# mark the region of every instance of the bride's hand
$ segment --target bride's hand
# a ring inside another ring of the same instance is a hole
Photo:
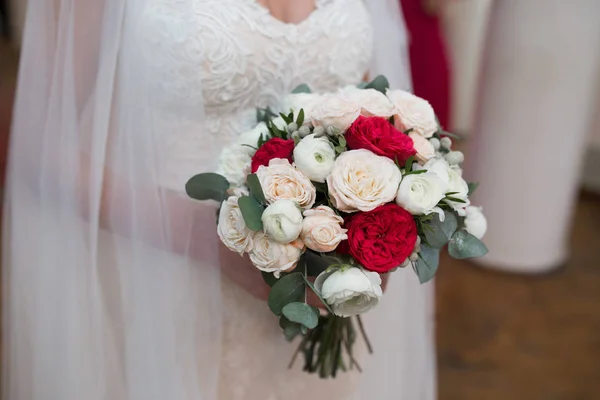
[[[253,296],[266,302],[268,298],[270,287],[265,283],[259,270],[254,267],[247,256],[241,257],[227,248],[219,242],[220,262],[223,273],[228,279],[244,289]],[[311,305],[322,309],[326,309],[321,301],[310,288],[307,292],[307,302]],[[386,289],[389,273],[382,275],[382,291]]]

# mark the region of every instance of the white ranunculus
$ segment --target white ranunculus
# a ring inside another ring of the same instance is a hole
[[[370,211],[381,205],[392,201],[396,196],[399,184],[402,178],[400,170],[393,161],[386,157],[379,156],[365,149],[346,151],[340,155],[335,162],[331,173],[326,180],[331,200],[334,206],[342,212]]]
[[[409,136],[413,141],[413,146],[417,153],[416,156],[417,161],[422,165],[426,163],[430,160],[435,157],[435,150],[433,146],[429,140],[416,133],[410,132]]]
[[[398,205],[414,215],[426,215],[432,213],[439,202],[444,198],[447,191],[448,185],[444,180],[435,173],[429,171],[421,174],[413,174],[404,176],[398,190],[396,201]]]
[[[260,182],[266,199],[269,204],[281,199],[285,199],[292,200],[304,210],[312,208],[316,198],[316,190],[309,178],[300,171],[291,165],[287,159],[272,159],[267,167],[263,166],[259,167],[256,173]]]
[[[217,173],[225,177],[232,186],[237,187],[241,187],[245,185],[247,175],[251,173],[251,155],[242,148],[242,146],[235,144],[235,145],[224,148],[220,155],[219,165],[216,170]]]
[[[482,211],[481,207],[469,206],[466,209],[466,217],[464,221],[465,229],[471,234],[481,240],[485,234],[487,230],[487,220]]]
[[[295,94],[290,94],[284,98],[282,107],[284,114],[286,114],[293,110],[295,117],[301,108],[304,110],[304,121],[309,122],[312,118],[315,106],[319,103],[321,95],[313,93],[293,93]]]
[[[396,109],[396,113],[394,117],[395,125],[398,130],[405,131],[411,128],[416,133],[426,138],[430,138],[438,129],[438,125],[433,108],[428,101],[412,94],[401,90],[388,90],[387,95],[390,100]]]
[[[270,239],[263,232],[259,232],[254,235],[252,249],[249,253],[250,259],[254,266],[258,269],[265,272],[272,273],[277,279],[282,272],[288,272],[294,269],[297,265],[299,260],[305,249],[304,245],[300,239],[287,244],[280,243]]]
[[[468,185],[461,175],[462,171],[451,167],[446,160],[438,158],[431,160],[422,167],[437,174],[448,184],[447,192],[453,192],[452,197],[462,200],[464,202],[446,201],[460,216],[465,216],[465,209],[470,203],[468,196]]]
[[[341,269],[332,273],[324,272],[319,275],[315,281],[315,288],[330,306],[335,314],[341,317],[348,317],[365,313],[377,305],[383,294],[381,286],[382,281],[380,275],[375,272],[366,271],[361,268],[353,267],[342,271]]]
[[[238,197],[234,196],[230,196],[227,200],[222,203],[219,215],[219,220],[217,228],[218,235],[223,244],[232,251],[241,254],[252,250],[253,238],[255,233],[247,228],[238,205]]]
[[[314,108],[311,118],[314,126],[320,126],[326,129],[332,125],[341,131],[339,132],[345,132],[361,113],[361,109],[360,105],[356,99],[341,92],[323,95],[318,103]]]
[[[245,132],[240,135],[237,140],[237,144],[242,148],[240,150],[246,153],[251,156],[255,154],[258,148],[258,143],[262,136],[266,137],[269,133],[266,125],[264,122],[260,122],[256,127],[251,130]]]
[[[359,104],[361,111],[361,115],[368,116],[376,116],[388,118],[396,114],[395,107],[384,94],[374,89],[360,89],[355,86],[347,86],[341,90],[341,93],[355,100]]]
[[[340,242],[347,239],[347,229],[342,228],[344,220],[329,207],[325,206],[319,206],[315,208],[305,211],[304,216],[303,225],[300,237],[309,249],[319,252],[330,252],[336,249]]]
[[[313,181],[323,183],[330,173],[334,163],[336,154],[334,149],[331,143],[327,137],[317,137],[313,134],[306,137],[299,142],[294,149],[293,155],[295,166],[309,178]]]
[[[297,239],[302,229],[303,221],[302,213],[297,205],[293,200],[282,199],[276,201],[267,207],[264,211],[261,218],[263,224],[263,228],[268,237],[280,243],[289,243]]]

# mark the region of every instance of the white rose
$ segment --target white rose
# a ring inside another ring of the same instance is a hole
[[[413,215],[426,215],[431,213],[437,205],[445,196],[448,186],[446,182],[436,174],[432,172],[426,172],[421,174],[413,174],[404,176],[400,185],[396,199],[396,203]]]
[[[365,149],[346,151],[340,155],[335,162],[331,173],[326,180],[331,200],[334,206],[342,212],[370,211],[381,205],[392,201],[396,196],[399,184],[402,178],[400,171],[393,161],[388,158],[376,155]]]
[[[466,209],[466,217],[464,221],[465,229],[471,234],[481,240],[485,234],[487,230],[487,220],[482,211],[481,207],[469,206]]]
[[[281,199],[285,199],[292,200],[304,210],[312,208],[316,198],[316,190],[309,178],[290,164],[288,160],[284,159],[272,159],[268,167],[260,166],[256,173],[260,182],[266,199],[269,204]]]
[[[304,251],[305,247],[301,240],[296,240],[287,244],[279,243],[270,239],[263,233],[256,233],[253,239],[253,244],[252,249],[249,254],[251,261],[256,268],[264,272],[273,273],[277,279],[282,272],[287,272],[293,270],[297,265],[300,258]]]
[[[258,148],[258,143],[262,136],[267,136],[269,133],[266,125],[264,122],[260,122],[256,127],[248,131],[243,133],[239,136],[237,140],[237,144],[241,146],[241,151],[248,153],[251,157],[255,154]]]
[[[304,109],[304,121],[306,122],[310,121],[313,115],[315,106],[321,101],[321,95],[312,93],[295,93],[287,96],[283,101],[283,107],[284,113],[288,113],[289,111],[293,111],[296,117],[300,109]]]
[[[388,90],[387,95],[390,100],[396,109],[396,113],[394,117],[396,127],[403,132],[410,129],[424,137],[429,138],[438,130],[438,126],[434,110],[429,102],[408,92],[397,90]]]
[[[461,216],[465,216],[465,209],[470,203],[468,196],[468,183],[461,177],[462,171],[459,169],[452,168],[445,159],[433,159],[424,165],[423,168],[435,173],[443,179],[448,185],[447,192],[453,192],[452,197],[462,200],[462,202],[446,201]]]
[[[416,158],[418,162],[422,165],[429,161],[431,159],[435,157],[435,150],[433,146],[430,141],[420,135],[416,133],[411,132],[409,135],[413,141],[413,148],[417,151]]]
[[[327,137],[317,137],[313,134],[306,137],[299,142],[294,149],[293,154],[295,166],[309,178],[313,181],[323,183],[330,173],[334,163],[336,154],[332,145]]]
[[[218,235],[223,244],[232,251],[242,254],[251,250],[253,242],[253,238],[255,233],[247,228],[238,205],[238,197],[232,196],[222,203],[219,215],[219,220],[217,228]]]
[[[377,305],[383,294],[381,286],[381,276],[377,273],[364,270],[360,268],[353,267],[342,271],[341,269],[332,273],[324,272],[319,275],[315,281],[315,288],[330,306],[335,314],[341,317],[348,317],[364,313],[368,311]]]
[[[276,201],[267,207],[264,211],[261,218],[263,224],[263,228],[268,237],[280,243],[289,243],[298,238],[303,225],[303,218],[300,210],[296,203],[291,200],[282,199]]]
[[[376,116],[388,118],[392,116],[396,113],[395,108],[388,98],[382,93],[374,89],[360,89],[354,86],[347,86],[341,90],[341,93],[355,100],[359,105],[361,109],[361,114],[365,116]]]
[[[319,252],[330,252],[336,249],[340,242],[347,239],[347,229],[341,228],[344,220],[329,207],[325,206],[321,206],[308,210],[304,212],[304,219],[302,229],[300,236],[302,240],[309,249]]]
[[[358,102],[352,97],[346,94],[339,92],[339,93],[323,95],[320,100],[315,106],[311,118],[314,126],[320,126],[326,129],[332,125],[342,132],[346,131],[351,124],[357,119],[361,112],[361,108]]]
[[[225,177],[232,186],[236,187],[240,187],[245,184],[247,175],[251,173],[251,158],[252,156],[238,145],[235,145],[224,148],[220,155],[219,165],[216,170],[217,173]]]

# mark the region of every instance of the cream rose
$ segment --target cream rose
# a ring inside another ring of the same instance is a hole
[[[375,272],[366,271],[361,268],[354,267],[343,270],[340,269],[332,273],[325,271],[318,276],[315,281],[315,288],[321,295],[325,301],[329,304],[336,315],[342,317],[348,317],[365,313],[377,305],[383,294],[381,286],[382,281],[380,275]]]
[[[277,279],[282,272],[288,272],[294,269],[297,265],[299,260],[305,249],[304,245],[300,239],[287,244],[279,243],[268,238],[266,234],[262,233],[256,233],[253,239],[253,244],[252,249],[249,254],[251,261],[256,268],[264,272],[273,273]]]
[[[429,140],[416,133],[411,132],[409,135],[413,141],[413,146],[417,153],[416,158],[419,164],[423,165],[431,159],[435,157],[435,150],[433,146]]]
[[[447,191],[448,185],[444,180],[435,173],[430,171],[420,174],[413,174],[404,176],[398,190],[396,201],[398,205],[414,215],[426,215],[432,213],[439,202],[444,198]]]
[[[309,178],[313,181],[323,183],[333,167],[335,160],[336,153],[331,143],[327,137],[317,137],[313,134],[304,138],[298,143],[294,149],[293,154],[295,166]]]
[[[426,138],[430,138],[438,129],[438,125],[434,111],[429,102],[408,92],[397,90],[388,90],[387,95],[390,100],[396,109],[396,113],[394,117],[395,125],[398,130],[405,131],[411,128],[416,133]]]
[[[247,228],[238,205],[238,197],[234,196],[230,196],[227,200],[222,203],[219,215],[219,220],[217,228],[218,235],[223,244],[229,249],[242,255],[247,252],[252,248],[253,240],[255,233]]]
[[[376,155],[368,150],[361,149],[343,152],[337,159],[331,173],[327,179],[327,183],[331,200],[334,206],[342,212],[370,211],[381,205],[392,201],[396,196],[399,184],[402,178],[400,171],[393,161],[388,158]]]
[[[225,177],[230,184],[235,187],[241,187],[245,184],[247,175],[251,173],[251,159],[252,155],[245,151],[241,145],[235,145],[224,148],[220,155],[219,165],[216,170],[217,173]]]
[[[260,166],[256,173],[260,182],[266,199],[269,204],[281,199],[292,200],[304,210],[312,208],[316,198],[316,190],[309,178],[290,164],[288,160],[282,159],[272,159],[268,167]]]
[[[263,228],[268,237],[280,243],[289,243],[297,239],[303,226],[303,219],[302,214],[298,206],[292,200],[280,199],[268,206],[264,211],[261,218],[263,224]]]
[[[260,122],[256,127],[248,131],[241,134],[238,138],[236,142],[240,147],[241,151],[248,154],[248,155],[252,156],[256,153],[259,140],[260,140],[263,135],[265,136],[269,133],[266,125],[264,122]]]
[[[482,211],[481,207],[469,206],[465,209],[466,213],[466,217],[464,221],[465,229],[471,234],[480,240],[484,236],[487,230],[487,220]]]
[[[392,116],[396,113],[395,108],[388,98],[382,93],[374,89],[360,89],[354,86],[348,86],[340,90],[342,94],[356,101],[361,109],[361,115],[368,116],[376,116],[388,118]]]
[[[320,126],[326,129],[332,125],[342,132],[346,131],[351,124],[357,119],[361,112],[360,104],[353,97],[341,92],[331,94],[327,94],[322,96],[318,104],[314,107],[311,119],[314,126]]]
[[[347,230],[342,228],[344,220],[334,212],[334,210],[326,206],[319,206],[315,208],[305,211],[303,216],[305,216],[300,237],[307,247],[312,250],[319,252],[330,252],[336,249],[340,242],[347,239]]]

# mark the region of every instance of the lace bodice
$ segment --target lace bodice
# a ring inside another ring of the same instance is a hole
[[[149,56],[159,93],[158,100],[169,121],[171,133],[165,138],[168,157],[167,169],[169,186],[180,185],[192,174],[198,172],[198,156],[206,153],[207,139],[212,139],[213,150],[232,141],[235,136],[248,129],[255,123],[256,107],[270,107],[276,111],[282,98],[301,83],[306,83],[317,91],[330,91],[344,85],[359,83],[368,69],[372,50],[372,30],[370,17],[362,0],[316,0],[316,9],[304,20],[297,24],[285,23],[273,17],[267,9],[254,0],[195,0],[192,13],[182,11],[181,2],[190,0],[153,0],[149,9],[144,37],[149,45]],[[206,125],[202,132],[194,125],[203,108],[205,113]]]

